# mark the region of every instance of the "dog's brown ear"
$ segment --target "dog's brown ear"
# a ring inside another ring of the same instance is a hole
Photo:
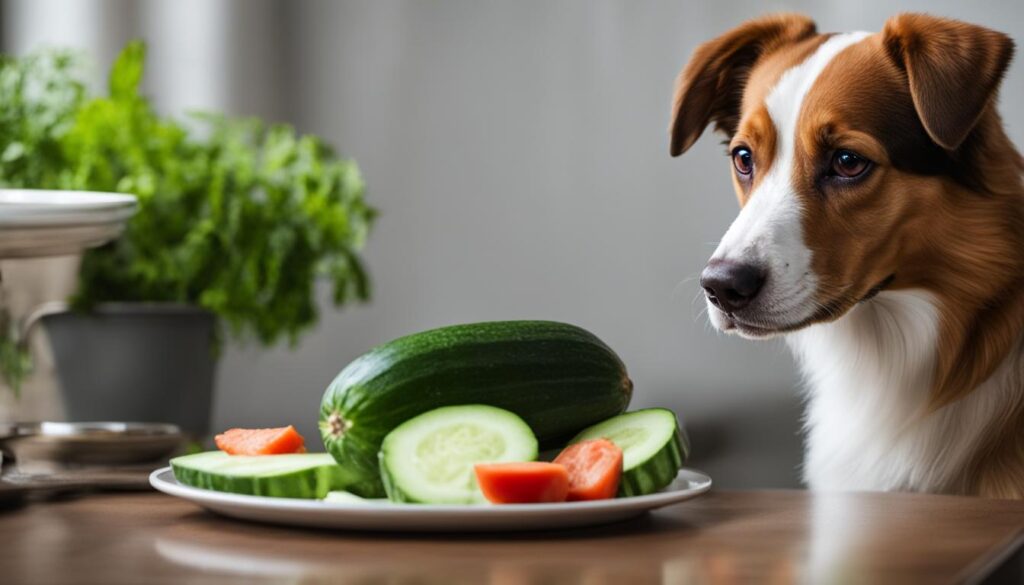
[[[759,58],[778,47],[807,38],[816,32],[815,22],[802,15],[781,14],[767,16],[749,21],[717,38],[699,46],[679,75],[676,83],[672,121],[670,127],[670,154],[677,157],[690,148],[712,121],[717,130],[731,136],[738,125],[743,88],[750,70]]]
[[[915,109],[926,131],[935,143],[947,150],[955,150],[969,134],[996,93],[1013,54],[1014,42],[1004,34],[968,23],[921,14],[908,13],[895,16],[886,21],[882,36],[885,47],[898,66],[906,72]]]

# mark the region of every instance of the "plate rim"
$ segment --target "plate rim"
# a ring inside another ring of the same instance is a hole
[[[258,509],[318,511],[327,510],[360,514],[370,513],[391,516],[426,514],[478,516],[482,513],[491,517],[541,512],[580,513],[596,510],[641,508],[645,510],[651,510],[681,502],[708,492],[713,485],[713,480],[707,473],[691,468],[681,468],[676,479],[685,474],[694,476],[698,485],[684,489],[619,499],[578,502],[494,505],[464,504],[425,504],[405,505],[386,502],[347,503],[305,499],[249,495],[218,491],[184,485],[177,481],[170,465],[152,471],[148,481],[153,488],[163,493],[188,500],[205,507],[201,500],[222,504]],[[170,480],[160,476],[170,474]]]

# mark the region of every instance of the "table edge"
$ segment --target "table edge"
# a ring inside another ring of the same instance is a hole
[[[1024,549],[1024,527],[1015,531],[1001,541],[980,557],[963,568],[955,577],[954,582],[971,585],[984,583],[988,578]]]

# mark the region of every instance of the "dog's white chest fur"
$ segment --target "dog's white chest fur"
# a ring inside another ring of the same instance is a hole
[[[810,392],[806,423],[808,433],[804,477],[812,489],[835,490],[895,490],[940,491],[957,490],[953,482],[962,477],[965,468],[976,455],[990,423],[997,419],[1008,402],[1014,373],[1021,368],[1017,351],[982,386],[965,398],[930,414],[926,412],[935,364],[939,313],[931,295],[923,291],[883,292],[870,301],[861,304],[836,322],[814,326],[787,336],[788,343],[796,356]]]

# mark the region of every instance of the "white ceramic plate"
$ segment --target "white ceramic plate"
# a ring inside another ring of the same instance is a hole
[[[18,258],[76,253],[83,249],[100,245],[120,235],[127,219],[136,211],[136,200],[132,195],[92,192],[0,189],[0,258]]]
[[[396,504],[378,501],[356,504],[233,494],[185,486],[176,481],[170,467],[155,470],[150,477],[150,484],[159,491],[191,501],[213,512],[240,519],[300,526],[355,530],[459,532],[557,529],[602,524],[628,519],[652,510],[693,498],[709,490],[712,484],[710,477],[698,471],[682,469],[672,484],[660,492],[650,495],[599,501],[550,504],[490,505],[438,505]]]

